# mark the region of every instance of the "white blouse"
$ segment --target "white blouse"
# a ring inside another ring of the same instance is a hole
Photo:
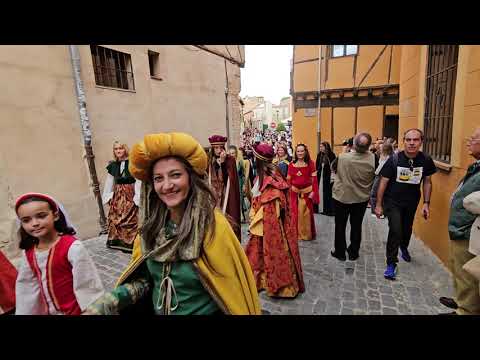
[[[104,294],[104,288],[95,266],[87,251],[81,242],[77,240],[72,243],[68,253],[68,260],[72,266],[73,280],[73,286],[76,299],[82,311],[101,296]],[[47,315],[44,310],[43,302],[38,281],[31,269],[24,251],[22,262],[18,271],[18,275],[16,283],[16,315]],[[62,315],[62,313],[56,310],[47,287],[46,269],[49,251],[36,251],[34,252],[41,274],[43,291],[47,300],[50,315]]]
[[[104,205],[108,203],[113,197],[114,193],[114,177],[109,173],[107,173],[107,177],[105,181],[104,189],[102,197],[102,201]],[[133,201],[135,205],[139,206],[140,200],[141,180],[136,180],[134,188],[134,196]],[[120,167],[121,174],[125,168],[126,162],[122,160]]]

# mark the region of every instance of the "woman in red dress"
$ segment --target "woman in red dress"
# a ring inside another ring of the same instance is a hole
[[[277,167],[272,164],[274,153],[273,147],[267,144],[259,144],[253,150],[256,160],[257,175],[252,190],[252,204],[250,214],[250,238],[246,248],[246,253],[253,271],[258,291],[266,290],[268,296],[275,297],[292,298],[305,291],[303,276],[295,227],[295,223],[290,213],[290,208],[288,198],[288,190],[289,186],[280,173]]]
[[[311,159],[307,148],[305,144],[298,144],[295,149],[294,160],[288,167],[287,180],[291,186],[290,193],[290,198],[292,209],[292,216],[295,220],[297,225],[298,240],[313,240],[316,236],[314,217],[313,204],[319,204],[319,197],[317,175],[315,164]]]
[[[0,250],[0,314],[8,314],[14,312],[15,304],[15,284],[17,276],[17,270]]]

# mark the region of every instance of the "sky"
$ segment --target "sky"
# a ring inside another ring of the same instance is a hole
[[[293,45],[245,45],[245,66],[241,71],[241,89],[240,96],[264,96],[266,100],[270,101],[277,105],[283,97],[289,96],[290,86],[290,62],[292,58]]]

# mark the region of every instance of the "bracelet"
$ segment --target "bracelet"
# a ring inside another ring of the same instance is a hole
[[[430,204],[430,201],[425,201],[422,203],[426,204]]]

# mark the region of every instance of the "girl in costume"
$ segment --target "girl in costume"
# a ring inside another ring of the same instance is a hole
[[[290,193],[290,197],[292,209],[292,216],[297,224],[298,240],[310,240],[315,239],[316,235],[314,218],[313,203],[318,204],[319,200],[317,176],[317,172],[314,163],[311,159],[307,148],[305,144],[298,144],[296,147],[293,162],[289,164],[288,171],[287,180],[291,186]]]
[[[130,156],[130,173],[142,182],[140,218],[143,225],[135,240],[131,262],[117,283],[117,287],[89,307],[87,314],[111,314],[145,312],[161,315],[228,314],[260,314],[260,304],[252,272],[247,258],[228,221],[216,206],[216,198],[206,180],[207,156],[200,144],[192,137],[183,133],[163,133],[148,135],[133,147]]]
[[[272,162],[274,152],[272,147],[266,144],[260,144],[253,150],[257,160],[257,176],[252,192],[252,201],[250,229],[250,239],[246,248],[247,255],[253,270],[258,290],[266,290],[268,296],[277,297],[293,298],[305,290],[295,225],[290,214],[290,209],[288,195],[289,186]]]
[[[21,226],[19,230],[20,242],[20,248],[24,250],[23,261],[20,267],[16,283],[16,315],[80,315],[83,310],[104,293],[102,282],[88,253],[80,241],[75,238],[75,230],[69,223],[64,210],[52,197],[37,193],[28,193],[19,197],[16,202],[15,208]]]
[[[14,312],[15,304],[15,284],[17,276],[17,270],[3,253],[4,252],[0,251],[0,315],[5,314],[9,314]]]
[[[319,191],[321,195],[318,207],[319,212],[324,215],[330,216],[334,216],[332,196],[332,170],[331,166],[336,157],[331,148],[329,142],[322,142],[320,145],[320,150],[317,156],[316,162],[317,176]]]
[[[133,242],[137,233],[138,223],[138,210],[141,182],[134,179],[130,174],[128,168],[128,148],[126,144],[121,144],[116,141],[113,145],[113,151],[114,161],[111,161],[107,167],[108,172],[104,188],[103,197],[103,204],[109,204],[108,221],[108,234],[107,247],[121,250],[125,252],[131,252],[133,247]]]
[[[287,177],[288,169],[289,164],[291,160],[290,156],[288,154],[287,146],[283,143],[279,143],[277,146],[277,152],[276,156],[273,160],[273,164],[277,166],[278,166],[279,169],[283,177],[285,178]]]

